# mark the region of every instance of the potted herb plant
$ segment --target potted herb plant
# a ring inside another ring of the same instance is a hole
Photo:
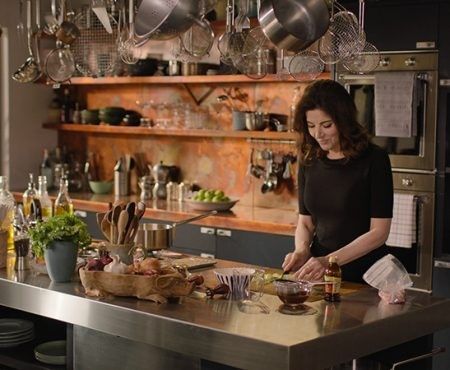
[[[51,217],[44,221],[39,223],[29,231],[33,251],[36,257],[40,258],[44,257],[48,273],[52,281],[57,282],[66,282],[70,281],[75,269],[78,251],[82,248],[90,244],[91,238],[85,223],[74,215],[68,214],[63,214]]]

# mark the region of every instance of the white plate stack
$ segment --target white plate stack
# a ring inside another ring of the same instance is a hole
[[[38,361],[48,364],[57,365],[64,365],[66,362],[66,340],[58,340],[56,341],[52,341],[43,343],[39,345],[34,349],[35,357]]]
[[[13,347],[30,341],[34,339],[34,326],[33,322],[26,320],[10,318],[0,319],[0,348],[4,348]]]

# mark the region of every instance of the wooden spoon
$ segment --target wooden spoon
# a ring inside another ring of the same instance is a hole
[[[101,224],[100,228],[102,232],[106,239],[110,241],[112,244],[111,237],[111,225],[107,218],[103,218],[102,222],[101,220]]]
[[[141,201],[137,204],[135,212],[136,216],[138,216],[139,220],[141,219],[145,212],[146,206],[144,202]]]
[[[116,244],[118,241],[118,232],[117,227],[120,214],[122,210],[120,205],[116,205],[113,209],[112,215],[111,230],[111,243]]]
[[[125,209],[128,213],[128,221],[127,223],[125,232],[127,232],[129,228],[135,214],[136,204],[135,202],[130,202],[126,205]]]
[[[128,243],[133,241],[135,237],[139,227],[139,217],[136,215],[135,215],[132,220],[128,229],[125,236],[125,240],[124,243]]]
[[[102,221],[104,218],[106,213],[96,213],[96,219],[98,227],[101,229],[101,225]]]
[[[129,220],[129,215],[127,211],[123,209],[120,213],[118,220],[117,226],[118,230],[118,235],[117,244],[122,244],[124,243],[125,235],[127,229],[127,225]]]

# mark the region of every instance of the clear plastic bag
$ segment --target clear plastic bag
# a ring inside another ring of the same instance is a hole
[[[363,276],[364,281],[373,287],[379,290],[379,295],[383,301],[392,304],[402,303],[405,302],[405,289],[413,285],[411,278],[403,265],[395,256],[388,254],[379,260],[370,267]]]

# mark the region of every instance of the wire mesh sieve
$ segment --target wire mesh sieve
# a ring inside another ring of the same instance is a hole
[[[118,37],[118,29],[116,20],[108,13],[113,32],[111,34],[106,31],[104,27],[90,7],[84,7],[73,21],[80,30],[80,35],[72,45],[76,68],[79,72],[85,76],[96,77],[107,75],[111,73],[118,58],[118,47],[117,43]]]

